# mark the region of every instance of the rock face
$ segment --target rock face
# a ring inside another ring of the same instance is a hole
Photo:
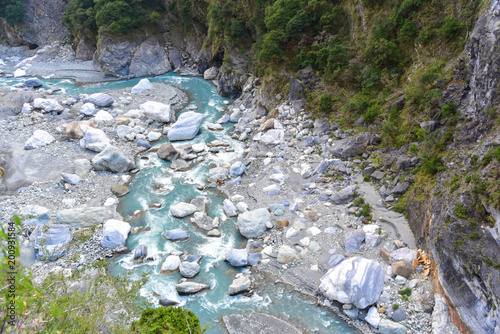
[[[74,208],[62,210],[57,214],[57,224],[66,224],[76,228],[82,228],[91,227],[99,224],[103,224],[104,222],[112,217],[112,212],[108,208],[102,207],[87,207],[83,208]]]
[[[353,304],[359,309],[363,309],[377,301],[384,287],[384,270],[379,264],[371,260],[356,257],[345,260],[335,267],[331,269],[321,278],[320,291],[328,298],[346,304]]]
[[[434,296],[435,301],[435,305],[434,310],[432,314],[432,334],[459,334],[460,332],[452,322],[451,322],[448,311],[448,307],[444,298],[440,293],[436,293]]]
[[[223,315],[222,320],[226,329],[229,334],[254,334],[258,333],[275,334],[301,334],[302,332],[287,322],[271,315],[254,312],[253,313],[241,314]]]
[[[151,37],[144,41],[133,54],[129,68],[129,75],[135,77],[140,77],[156,75],[166,73],[172,70],[170,62],[164,48],[159,43],[158,39]]]
[[[116,173],[124,173],[135,168],[135,165],[132,160],[125,156],[122,151],[117,148],[113,146],[109,146],[100,153],[95,156],[92,160],[93,166],[96,171],[110,171]]]
[[[71,236],[74,230],[70,225],[51,224],[46,227],[39,226],[32,232],[32,236],[29,237],[34,239],[36,258],[39,260],[47,260],[52,261],[66,254],[69,243],[72,238]]]
[[[190,111],[188,111],[180,115],[176,123],[174,123],[172,127],[169,131],[167,135],[170,141],[190,140],[196,136],[199,130],[199,128],[204,118],[204,115]]]
[[[26,141],[25,146],[24,146],[26,150],[36,149],[36,148],[47,145],[51,143],[55,140],[55,138],[47,132],[43,130],[35,130],[32,136]]]
[[[103,228],[103,236],[101,242],[101,246],[106,248],[110,248],[112,249],[118,246],[124,246],[131,228],[129,224],[125,222],[113,219],[110,219],[104,223]]]
[[[266,228],[266,222],[268,222],[270,218],[270,214],[267,208],[261,208],[251,211],[247,211],[243,213],[238,216],[237,225],[239,230],[242,235],[248,238],[255,238],[261,236],[265,232]]]
[[[148,101],[140,105],[141,111],[150,119],[157,121],[166,123],[174,121],[174,113],[170,106],[170,105],[165,104],[158,102]]]

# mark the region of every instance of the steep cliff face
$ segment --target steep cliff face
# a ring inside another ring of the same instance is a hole
[[[446,160],[446,172],[439,173],[433,186],[415,186],[408,198],[407,207],[410,224],[422,248],[429,248],[437,265],[437,278],[450,303],[460,318],[462,331],[474,333],[500,333],[500,237],[499,191],[500,187],[500,161],[494,158],[500,142],[498,131],[498,92],[499,84],[500,2],[495,0],[484,14],[478,19],[466,48],[466,57],[463,68],[469,68],[462,86],[458,84],[449,86],[445,96],[456,102],[462,115],[459,127],[455,132],[452,143],[447,147]]]

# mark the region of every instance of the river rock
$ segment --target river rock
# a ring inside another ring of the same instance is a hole
[[[417,298],[417,300],[421,305],[424,312],[428,313],[432,313],[434,306],[435,301],[434,300],[434,295],[430,292],[428,291],[424,293],[424,294]]]
[[[103,151],[95,156],[92,160],[93,168],[97,171],[108,171],[116,173],[124,173],[135,168],[134,162],[126,156],[124,154],[121,150],[113,146],[107,146]]]
[[[165,104],[158,102],[148,101],[140,105],[141,111],[150,119],[161,122],[166,123],[174,121],[174,111],[172,110],[170,105]]]
[[[81,107],[80,112],[82,114],[88,116],[92,116],[96,114],[99,109],[97,109],[93,103],[86,103]]]
[[[114,102],[114,100],[110,95],[102,93],[95,93],[83,99],[83,102],[88,103],[92,103],[97,106],[97,107],[102,108],[110,107]]]
[[[239,176],[243,174],[246,168],[246,166],[240,161],[236,161],[238,162],[233,163],[230,168],[230,175],[234,177],[237,176]]]
[[[36,98],[35,98],[33,102],[33,106],[37,109],[41,109],[43,113],[55,112],[59,113],[63,111],[64,107],[61,106],[58,101],[52,99]]]
[[[176,289],[179,295],[186,295],[195,294],[201,291],[208,289],[210,289],[209,285],[193,282],[184,282],[176,285]]]
[[[187,231],[181,228],[177,228],[177,229],[163,231],[162,236],[168,240],[173,241],[182,241],[188,239],[188,236]]]
[[[227,199],[226,198],[223,202],[223,209],[225,214],[229,217],[235,217],[238,215],[238,211],[236,207],[232,202],[231,200]]]
[[[175,171],[185,171],[190,170],[193,165],[193,162],[189,162],[185,160],[181,159],[176,159],[171,163],[169,167]]]
[[[159,304],[166,307],[173,306],[174,306],[180,303],[179,301],[173,300],[167,298],[163,298],[159,300]]]
[[[134,258],[133,256],[134,263],[142,263],[143,261],[147,256],[147,248],[145,245],[141,244],[140,244],[135,248],[134,253]]]
[[[197,135],[200,126],[204,118],[204,115],[196,112],[189,111],[180,115],[177,121],[172,126],[167,135],[170,141],[189,140],[193,138]]]
[[[193,217],[189,219],[191,222],[199,228],[204,230],[209,231],[213,230],[214,228],[218,228],[219,220],[212,219],[211,217],[207,216],[207,214],[203,212],[195,212]],[[217,226],[213,223],[216,222]]]
[[[80,176],[76,175],[77,174],[62,173],[61,174],[63,181],[72,185],[77,185],[81,180]]]
[[[209,170],[208,177],[208,182],[210,183],[214,183],[220,180],[222,181],[227,180],[228,176],[228,169],[223,167],[215,167],[217,168],[212,168]]]
[[[183,202],[174,205],[170,207],[170,211],[173,216],[177,218],[183,218],[192,214],[196,211],[196,206],[192,204]]]
[[[417,252],[407,247],[403,247],[395,250],[391,252],[390,257],[391,262],[399,261],[401,260],[405,260],[413,264],[413,260],[417,258]]]
[[[27,150],[35,149],[49,144],[55,141],[55,138],[47,132],[43,130],[35,130],[33,134],[25,143],[24,148]]]
[[[168,142],[161,145],[157,152],[158,157],[159,157],[164,160],[173,161],[179,158],[180,154],[174,147],[170,142]]]
[[[398,309],[393,311],[391,315],[391,317],[394,321],[399,322],[404,321],[407,317],[406,311],[405,311],[403,307],[399,307]],[[442,333],[441,331],[440,333]]]
[[[229,334],[259,334],[263,333],[270,334],[301,334],[303,332],[287,322],[274,316],[257,312],[248,312],[244,314],[237,314],[225,315],[221,318],[228,333]]]
[[[357,188],[357,186],[356,185],[352,185],[344,188],[338,191],[333,193],[330,197],[330,200],[335,204],[344,204],[350,201],[354,198],[356,194],[355,192]]]
[[[212,80],[216,79],[218,72],[218,68],[216,67],[212,67],[204,71],[203,75],[205,80]]]
[[[161,266],[160,273],[169,273],[177,270],[178,269],[181,262],[179,256],[175,255],[169,255],[162,264]]]
[[[101,246],[105,248],[110,248],[112,249],[118,246],[124,246],[131,228],[129,223],[113,219],[110,219],[105,222],[103,226],[103,234],[101,242]]]
[[[379,324],[379,328],[380,334],[407,334],[408,328],[403,325],[397,323],[387,319],[382,319]]]
[[[71,121],[66,127],[66,133],[70,138],[75,139],[79,139],[83,137],[84,135],[80,127],[82,125],[90,127],[95,127],[95,124],[91,121]]]
[[[218,229],[214,229],[207,232],[207,237],[221,237],[221,233]]]
[[[246,266],[249,264],[248,261],[248,254],[247,249],[232,249],[226,256],[226,261],[228,261],[231,265],[235,267]]]
[[[103,110],[99,110],[94,116],[93,119],[97,124],[106,123],[110,124],[112,123],[114,119],[112,115],[107,111]]]
[[[36,205],[28,205],[21,208],[17,214],[20,218],[24,224],[34,225],[42,225],[48,223],[50,219],[49,209],[48,208]]]
[[[161,138],[161,134],[160,132],[150,131],[147,136],[147,140],[150,142],[153,142],[159,140]]]
[[[267,145],[277,145],[284,141],[284,130],[278,129],[271,129],[264,133],[260,138],[260,142]]]
[[[91,170],[92,170],[92,166],[90,161],[87,159],[78,159],[74,161],[74,164],[75,174],[81,177],[82,178],[86,177]]]
[[[80,125],[80,128],[83,133],[83,138],[80,139],[80,146],[95,152],[100,152],[104,150],[110,143],[109,139],[108,139],[103,131],[99,129],[95,129],[84,125]]]
[[[117,184],[116,184],[111,186],[111,191],[115,196],[120,197],[125,195],[129,193],[129,189],[125,185]]]
[[[179,268],[180,273],[183,277],[190,278],[194,277],[195,276],[199,273],[200,269],[200,265],[196,262],[189,262],[185,261],[185,262],[180,263]]]
[[[391,263],[392,270],[394,275],[398,275],[402,276],[408,279],[413,271],[412,268],[412,263],[406,260],[399,260],[401,261],[396,261]]]
[[[275,196],[279,194],[280,192],[280,187],[278,185],[272,184],[272,185],[265,187],[262,190],[268,194],[270,196]]]
[[[261,236],[265,232],[266,228],[266,222],[268,222],[270,218],[270,214],[267,208],[261,208],[251,211],[247,211],[242,213],[238,216],[237,225],[239,230],[241,234],[247,238],[255,238]]]
[[[154,88],[153,87],[153,86],[148,79],[145,78],[140,80],[139,83],[134,86],[131,91],[132,94],[139,94],[146,90]]]
[[[378,328],[381,318],[377,308],[375,307],[371,307],[368,312],[365,318],[366,323],[367,322],[375,328]]]
[[[238,274],[235,278],[232,283],[229,287],[229,295],[234,296],[232,295],[237,295],[237,294],[249,291],[249,290],[251,286],[251,281],[248,275]]]
[[[286,245],[282,245],[278,250],[278,254],[277,259],[278,262],[284,264],[294,261],[296,261],[300,259],[297,252],[292,248],[291,247]]]
[[[66,224],[71,226],[75,228],[84,228],[91,227],[97,225],[102,224],[106,221],[112,218],[112,212],[108,208],[102,207],[84,207],[80,208],[74,208],[61,210],[57,215],[57,224]]]
[[[34,247],[37,260],[46,260],[53,261],[66,254],[70,242],[72,238],[72,234],[74,230],[71,226],[62,224],[50,224],[45,226],[39,225],[32,233],[30,238],[34,243]]]
[[[358,230],[347,233],[345,237],[344,244],[346,252],[352,252],[358,249],[361,245],[365,238],[365,232],[362,230]]]
[[[26,87],[31,87],[36,88],[41,87],[43,84],[41,80],[37,78],[31,78],[23,82]]]
[[[346,304],[346,303],[353,304],[359,309],[363,309],[377,301],[384,287],[384,270],[377,262],[359,257],[353,257],[345,260],[335,267],[330,269],[321,279],[319,290],[328,298]]]

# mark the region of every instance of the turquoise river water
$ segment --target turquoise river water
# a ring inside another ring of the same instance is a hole
[[[164,252],[165,256],[157,256],[154,261],[146,261],[140,264],[133,264],[133,255],[129,254],[116,258],[109,266],[110,272],[115,275],[131,273],[131,279],[140,278],[143,273],[147,273],[149,278],[141,290],[141,296],[156,306],[161,297],[180,301],[180,306],[192,310],[200,319],[202,326],[209,325],[208,333],[223,333],[220,317],[225,314],[244,313],[253,310],[274,314],[313,333],[358,333],[330,311],[316,305],[315,300],[304,296],[282,285],[271,282],[264,284],[265,288],[249,297],[227,295],[228,288],[237,273],[250,270],[246,268],[234,268],[223,260],[230,249],[245,247],[246,241],[237,230],[234,219],[228,219],[220,225],[221,238],[207,238],[205,232],[196,228],[187,218],[181,220],[173,217],[169,212],[170,206],[179,202],[186,202],[199,195],[207,196],[211,202],[207,214],[212,217],[224,217],[221,198],[209,190],[199,191],[196,186],[203,184],[208,173],[209,164],[232,160],[242,156],[244,147],[241,143],[233,139],[227,134],[233,125],[226,124],[221,132],[208,131],[202,126],[199,133],[190,143],[207,142],[217,139],[230,143],[235,152],[208,153],[204,162],[195,165],[191,170],[184,172],[174,172],[168,168],[169,162],[159,159],[155,153],[146,154],[150,160],[139,159],[136,163],[141,172],[134,175],[129,194],[121,198],[118,210],[133,227],[142,226],[150,226],[150,231],[130,235],[127,242],[127,247],[132,250],[139,244],[145,244],[150,255]],[[185,77],[171,73],[148,79],[153,82],[161,82],[176,86],[186,92],[190,98],[189,105],[197,105],[198,111],[205,115],[204,123],[218,121],[225,106],[222,103],[225,99],[218,96],[215,87],[209,82],[201,78]],[[190,296],[178,296],[174,288],[181,276],[178,272],[170,274],[159,274],[162,261],[172,249],[204,256],[200,263],[201,269],[194,281],[210,285],[212,289]],[[61,88],[63,93],[74,94],[92,93],[125,88],[134,86],[140,79],[133,79],[103,83],[86,86],[75,86],[71,80],[44,80],[45,87],[49,87],[53,85]],[[160,235],[163,231],[180,227],[188,231],[189,239],[183,242],[169,242]],[[1,80],[0,85],[10,85],[22,81],[17,78]],[[149,203],[164,203],[160,209],[148,209]],[[136,210],[144,210],[139,219],[133,215]]]

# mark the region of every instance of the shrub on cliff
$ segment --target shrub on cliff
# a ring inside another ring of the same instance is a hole
[[[0,0],[0,17],[5,18],[8,23],[12,25],[19,24],[22,20],[24,11],[21,0]]]

